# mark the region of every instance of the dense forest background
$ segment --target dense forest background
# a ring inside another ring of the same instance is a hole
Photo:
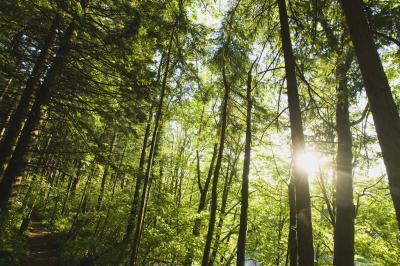
[[[400,121],[398,112],[400,103],[400,2],[379,0],[251,0],[3,0],[0,10],[0,264],[9,265],[278,265],[400,265]],[[38,256],[32,250],[42,242],[54,249],[50,255]],[[32,240],[35,233],[46,236]]]

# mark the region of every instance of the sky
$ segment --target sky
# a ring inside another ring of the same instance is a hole
[[[217,29],[220,27],[223,15],[228,9],[229,5],[229,0],[216,0],[214,4],[206,6],[203,1],[199,1],[202,3],[200,5],[201,7],[197,9],[197,14],[198,22],[208,27],[215,28],[213,29]]]

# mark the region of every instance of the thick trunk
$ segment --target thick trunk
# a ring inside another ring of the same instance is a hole
[[[372,34],[367,21],[363,8],[363,4],[361,0],[340,0],[341,5],[345,15],[350,34],[363,78],[364,84],[369,102],[375,125],[389,181],[389,186],[395,209],[399,228],[400,230],[400,165],[398,157],[400,153],[400,120],[396,105],[376,47],[374,43]]]
[[[350,128],[349,109],[347,81],[346,76],[351,63],[345,63],[343,58],[339,63],[336,70],[336,79],[338,83],[337,95],[336,122],[338,141],[338,146],[336,162],[336,171],[337,175],[336,184],[336,219],[334,231],[334,265],[354,265],[354,211],[353,198],[352,175],[352,137]]]
[[[24,126],[12,157],[9,162],[0,185],[0,209],[5,212],[8,208],[9,199],[12,193],[12,186],[15,179],[22,174],[30,157],[29,147],[33,139],[32,134],[37,128],[41,119],[44,115],[51,96],[51,90],[54,86],[56,81],[64,66],[68,55],[70,51],[70,44],[76,31],[77,25],[76,21],[73,20],[65,32],[63,39],[53,63],[40,87],[29,115]]]
[[[314,257],[311,212],[309,186],[306,172],[299,167],[296,158],[303,152],[305,146],[301,113],[295,69],[295,60],[292,49],[288,19],[285,0],[278,0],[282,42],[285,64],[287,88],[289,107],[292,145],[293,145],[294,162],[293,173],[295,186],[296,198],[297,226],[297,233],[299,265],[313,265]]]
[[[38,84],[46,67],[46,63],[50,53],[54,41],[56,37],[57,30],[60,22],[60,15],[57,14],[50,28],[40,53],[35,64],[29,79],[27,81],[26,86],[22,94],[17,107],[7,126],[4,138],[0,145],[0,181],[3,174],[12,155],[13,149],[17,141],[20,131],[23,126],[24,121],[29,111],[31,99],[35,88]]]
[[[351,52],[342,50],[338,41],[327,21],[322,16],[320,20],[323,29],[327,37],[329,45],[335,52],[338,57],[338,63],[336,67],[337,98],[336,111],[336,128],[338,139],[338,146],[336,162],[336,172],[337,176],[336,183],[336,215],[331,211],[329,211],[331,219],[334,224],[334,265],[354,265],[354,210],[353,199],[352,176],[352,142],[351,127],[349,115],[349,93],[347,85],[347,73],[350,68],[353,56]],[[330,203],[326,200],[328,207]]]
[[[214,230],[215,226],[217,206],[218,196],[218,181],[223,157],[225,138],[227,125],[228,109],[228,103],[229,99],[230,87],[227,81],[225,70],[225,65],[222,70],[223,79],[224,87],[224,94],[223,103],[221,111],[221,128],[220,133],[219,148],[217,157],[216,164],[214,171],[212,187],[212,193],[210,215],[208,229],[206,240],[203,252],[202,265],[204,266],[208,265],[209,261],[211,245]]]
[[[243,167],[242,183],[241,194],[241,206],[240,223],[238,240],[237,247],[237,265],[243,266],[245,262],[245,249],[246,245],[247,223],[248,199],[249,194],[248,189],[250,166],[251,142],[252,137],[251,134],[251,121],[252,101],[251,92],[252,88],[251,84],[252,80],[251,72],[252,70],[252,66],[248,74],[247,87],[247,105],[246,128],[245,153]]]

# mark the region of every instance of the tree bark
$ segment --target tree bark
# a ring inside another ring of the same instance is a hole
[[[126,231],[125,240],[128,241],[131,236],[134,226],[134,219],[136,218],[138,210],[138,203],[140,191],[140,188],[144,174],[143,172],[146,156],[146,151],[150,130],[152,117],[153,115],[152,109],[151,107],[149,114],[148,122],[147,122],[144,136],[140,159],[139,163],[139,167],[136,179],[134,191],[132,204],[129,218]]]
[[[130,265],[136,265],[138,250],[139,252],[139,245],[144,217],[144,211],[146,207],[147,199],[147,192],[149,188],[149,184],[153,161],[156,145],[157,137],[159,130],[161,120],[163,104],[165,96],[165,92],[166,88],[169,71],[170,64],[170,60],[175,30],[175,27],[172,31],[169,42],[169,45],[167,54],[165,71],[162,83],[160,97],[157,111],[155,119],[155,123],[152,137],[151,141],[149,154],[147,162],[146,172],[144,177],[142,195],[140,205],[138,211],[136,226],[134,234],[132,248],[132,252],[130,260]]]
[[[80,159],[77,163],[76,169],[76,173],[74,178],[72,182],[71,189],[71,197],[73,198],[75,196],[76,188],[81,177],[82,167],[83,169],[83,164],[81,160]]]
[[[87,196],[91,181],[92,177],[92,173],[94,176],[95,172],[95,165],[94,167],[95,161],[93,161],[92,164],[92,170],[93,170],[89,176],[87,178],[85,186],[78,206],[74,217],[70,228],[66,236],[66,242],[71,237],[77,224],[78,218],[81,211],[84,206],[85,200]],[[83,214],[85,212],[83,211],[82,211]]]
[[[376,47],[374,43],[372,33],[369,27],[363,8],[363,4],[361,0],[340,0],[341,5],[344,12],[352,41],[361,71],[366,91],[374,121],[388,177],[390,191],[396,213],[399,228],[400,230],[400,165],[398,157],[400,153],[400,120],[397,108],[385,73]]]
[[[225,71],[225,66],[223,66],[222,71],[223,80],[224,88],[224,94],[223,103],[221,111],[221,127],[219,144],[219,148],[217,157],[216,164],[214,171],[212,187],[212,194],[210,214],[208,229],[207,235],[203,252],[202,265],[207,266],[209,262],[210,252],[212,239],[215,226],[217,206],[218,196],[218,181],[223,158],[224,146],[227,125],[228,111],[228,103],[229,99],[230,87],[228,83]]]
[[[16,32],[11,41],[9,49],[7,49],[13,59],[10,66],[7,66],[5,70],[4,76],[1,77],[0,83],[3,87],[0,94],[0,102],[1,114],[2,116],[0,120],[0,128],[3,134],[3,128],[6,124],[5,120],[7,116],[11,111],[7,102],[11,101],[16,98],[11,97],[7,97],[9,93],[10,87],[11,89],[17,75],[16,71],[17,72],[20,67],[24,54],[26,50],[26,47],[23,47],[24,41],[24,37],[23,39],[25,29],[23,29],[17,32]],[[8,80],[5,76],[10,76]]]
[[[336,122],[336,128],[338,139],[338,147],[336,161],[336,211],[336,215],[330,211],[331,220],[334,224],[334,265],[354,265],[354,210],[353,199],[352,176],[352,140],[351,127],[349,115],[349,91],[347,83],[347,75],[351,65],[353,54],[347,50],[343,51],[339,45],[338,39],[334,34],[325,18],[321,17],[320,22],[328,40],[329,45],[338,57],[338,61],[335,75],[337,87]],[[328,207],[330,202],[326,200]]]
[[[293,181],[294,180],[291,180],[288,186],[289,211],[289,225],[288,246],[288,250],[289,256],[290,266],[297,266],[297,235],[296,233],[297,229],[296,208],[296,201],[295,203],[296,198],[295,185]]]
[[[218,148],[217,144],[214,145],[213,153],[209,168],[208,174],[203,187],[200,192],[201,193],[198,207],[197,212],[199,214],[205,209],[206,205],[207,194],[209,189],[209,186],[213,172],[215,160]],[[196,236],[200,236],[201,222],[201,218],[199,218],[195,220],[195,222],[193,230],[193,235]]]
[[[31,74],[27,82],[16,109],[8,124],[3,140],[0,145],[0,180],[1,180],[8,162],[11,158],[14,146],[16,144],[21,128],[23,127],[24,121],[29,111],[30,107],[31,99],[34,93],[34,89],[38,84],[46,67],[46,63],[49,57],[52,46],[56,37],[57,30],[60,22],[60,16],[58,13],[53,21],[40,52]]]
[[[248,189],[250,166],[251,144],[252,139],[251,130],[251,123],[252,101],[251,93],[252,87],[252,75],[251,71],[256,61],[255,60],[248,73],[246,97],[247,101],[246,129],[245,150],[244,160],[243,165],[242,186],[241,191],[241,206],[240,223],[238,240],[237,245],[237,266],[243,266],[245,263],[245,249],[246,245],[247,225],[248,199],[249,194]]]
[[[296,76],[295,70],[296,66],[291,43],[289,26],[285,0],[278,0],[282,42],[284,57],[286,74],[287,88],[289,107],[291,132],[291,136],[293,148],[294,160],[293,173],[295,186],[296,200],[297,228],[298,253],[299,265],[313,265],[314,261],[314,257],[311,214],[310,197],[309,186],[306,172],[299,167],[297,159],[304,150],[305,146],[301,113]]]
[[[209,265],[214,265],[217,255],[218,250],[220,245],[221,239],[222,228],[224,223],[227,212],[226,210],[227,206],[228,198],[233,178],[236,174],[237,163],[240,153],[236,153],[232,165],[229,159],[228,164],[226,171],[224,183],[224,187],[222,195],[221,202],[219,217],[217,228],[215,236],[215,241],[209,261]],[[221,262],[222,264],[222,259]]]
[[[151,105],[150,107],[148,121],[146,125],[145,133],[143,143],[140,160],[139,163],[139,167],[134,190],[133,195],[133,199],[129,217],[128,220],[127,228],[125,236],[125,240],[128,241],[132,233],[134,226],[134,221],[136,217],[138,212],[139,196],[142,182],[145,174],[144,169],[146,158],[146,151],[149,135],[150,137],[151,124],[153,117],[153,106]],[[155,84],[158,84],[160,80],[162,72],[163,59],[165,54],[163,53],[161,57],[160,62],[158,69],[157,78]]]
[[[117,132],[115,129],[114,131],[110,145],[109,151],[108,152],[107,161],[105,164],[104,172],[103,172],[99,194],[96,209],[99,210],[101,209],[104,195],[104,190],[106,185],[107,179],[109,175],[110,171],[110,165],[112,158],[112,156],[117,139]]]
[[[198,186],[200,193],[200,197],[198,206],[197,210],[197,214],[200,215],[202,211],[206,208],[206,203],[207,195],[209,188],[209,186],[213,172],[215,159],[218,150],[218,146],[216,143],[214,146],[212,157],[209,168],[207,176],[203,187],[201,183],[199,155],[197,150],[197,158]],[[202,220],[200,217],[197,217],[194,222],[192,233],[194,237],[199,237],[200,235]],[[194,252],[194,247],[190,246],[186,256],[184,265],[191,265],[192,263]]]
[[[340,61],[336,69],[336,79],[338,83],[337,95],[336,118],[336,124],[338,140],[338,146],[336,162],[336,171],[337,175],[336,182],[336,218],[334,230],[334,265],[354,265],[354,211],[353,198],[352,175],[352,138],[350,126],[348,92],[346,76],[351,62],[351,55],[348,55],[350,58],[343,58],[339,57]]]
[[[65,64],[68,55],[70,51],[70,44],[77,29],[77,23],[75,18],[70,24],[65,32],[64,36],[53,63],[40,87],[30,113],[24,126],[12,157],[4,173],[4,176],[0,184],[0,207],[2,214],[7,212],[9,206],[8,202],[12,192],[12,185],[15,179],[22,174],[30,157],[29,147],[33,140],[32,133],[37,127],[41,119],[45,114],[51,95],[51,91]],[[86,7],[87,3],[85,0],[81,0],[81,4],[83,9]]]
[[[150,106],[148,121],[146,125],[145,133],[144,137],[139,165],[138,173],[136,178],[131,209],[130,211],[130,215],[128,219],[127,227],[124,241],[128,241],[132,234],[134,227],[134,221],[137,217],[140,192],[142,182],[145,174],[144,169],[146,158],[146,151],[148,143],[148,139],[150,135],[151,128],[151,124],[153,117],[153,105]],[[162,72],[163,58],[164,60],[164,52],[161,57],[157,75],[157,79],[155,84],[158,84],[160,80]]]

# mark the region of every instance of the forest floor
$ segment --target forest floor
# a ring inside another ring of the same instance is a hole
[[[43,224],[41,218],[36,216],[32,215],[31,220],[31,225],[28,230],[27,234],[28,238],[28,244],[29,254],[27,261],[25,265],[35,266],[38,265],[44,265],[49,266],[58,265],[58,257],[57,246],[53,238],[52,239],[53,232],[46,228]]]

